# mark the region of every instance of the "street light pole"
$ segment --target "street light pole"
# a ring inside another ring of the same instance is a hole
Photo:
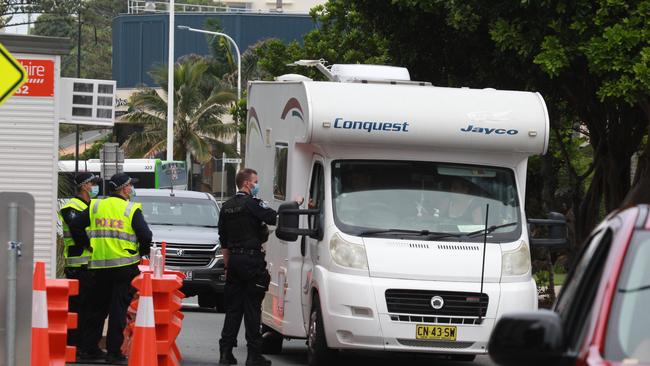
[[[237,56],[237,73],[238,77],[237,84],[237,104],[241,98],[241,54],[239,49],[236,43],[233,38],[228,35],[224,33],[193,28],[186,26],[178,26],[179,29],[186,30],[194,32],[222,36],[224,37],[232,43],[235,49]],[[236,146],[237,154],[241,157],[241,144],[239,131],[237,131],[236,142]]]
[[[175,12],[175,5],[174,0],[170,0],[169,5],[169,27],[168,34],[169,32],[168,55],[168,66],[167,109],[167,161],[173,161],[173,146],[174,110],[174,98],[175,94],[174,87],[174,68],[175,64],[174,51],[174,38],[175,28],[174,24]]]

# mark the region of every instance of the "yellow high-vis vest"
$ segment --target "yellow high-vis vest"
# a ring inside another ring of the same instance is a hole
[[[70,256],[69,251],[70,247],[74,246],[75,244],[68,225],[64,220],[60,210],[58,215],[62,225],[64,248],[65,267],[77,268],[87,264],[90,258],[91,253],[88,248],[84,248],[82,254],[78,256]],[[70,200],[66,205],[61,208],[61,210],[70,208],[80,213],[84,211],[88,206],[83,200],[75,197]]]
[[[133,216],[137,209],[141,209],[141,204],[114,197],[91,200],[89,213],[90,225],[87,231],[91,243],[92,253],[88,268],[95,269],[121,267],[139,262],[140,258],[138,241],[132,226]]]

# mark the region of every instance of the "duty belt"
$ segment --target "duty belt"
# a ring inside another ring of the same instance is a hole
[[[240,255],[264,255],[264,253],[262,250],[258,249],[237,248],[236,248],[227,248],[229,249],[231,254]]]

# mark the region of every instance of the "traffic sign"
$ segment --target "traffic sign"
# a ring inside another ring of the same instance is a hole
[[[242,159],[238,158],[224,158],[223,161],[225,163],[230,163],[237,164],[241,163]]]
[[[1,43],[0,46],[0,75],[3,75],[0,79],[0,105],[6,101],[27,79],[27,74],[24,68],[9,52]]]

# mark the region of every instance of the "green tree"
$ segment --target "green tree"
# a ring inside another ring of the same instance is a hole
[[[77,50],[79,38],[78,24],[79,14],[81,14],[81,78],[111,79],[112,71],[111,61],[112,57],[112,19],[119,14],[126,12],[126,2],[119,0],[90,0],[82,2],[65,0],[67,1],[54,2],[41,0],[40,8],[49,4],[53,7],[51,11],[47,11],[38,17],[32,30],[32,34],[47,36],[67,37],[71,39],[73,47],[68,55],[62,57],[62,76],[69,77],[76,77],[77,63]]]
[[[202,163],[211,159],[212,145],[229,150],[219,139],[226,137],[231,137],[237,128],[234,124],[224,124],[220,118],[229,111],[228,107],[235,99],[232,90],[224,86],[216,76],[207,73],[209,65],[203,58],[195,57],[181,61],[175,65],[174,78],[175,91],[174,98],[174,159],[188,161],[188,166],[193,159]],[[162,90],[162,94],[151,88],[144,88],[132,95],[129,104],[133,111],[123,116],[127,121],[144,123],[144,128],[142,132],[132,134],[124,144],[125,151],[131,156],[151,156],[166,151],[167,101],[163,97],[167,92],[167,66],[160,66],[151,71],[151,76]]]

